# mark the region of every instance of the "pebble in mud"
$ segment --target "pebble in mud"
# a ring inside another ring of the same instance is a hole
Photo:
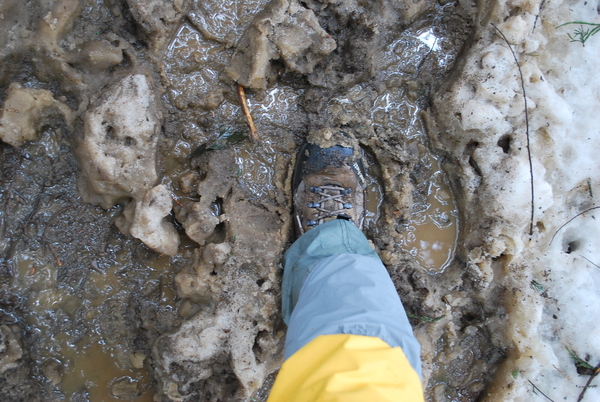
[[[3,325],[0,328],[0,375],[6,371],[18,367],[18,361],[22,358],[23,354],[22,348],[17,334],[18,328],[11,328],[11,326]]]
[[[74,114],[66,105],[55,99],[50,91],[39,89],[25,88],[20,83],[12,82],[6,93],[6,97],[2,109],[2,116],[0,119],[0,139],[7,143],[17,147],[21,146],[24,142],[37,140],[42,127],[46,124],[52,123],[56,120],[61,118],[71,125]]]
[[[42,367],[42,371],[44,375],[53,385],[57,385],[62,381],[63,375],[63,371],[62,363],[57,359],[48,359],[43,363]]]
[[[98,41],[90,41],[85,43],[71,56],[74,63],[82,68],[96,73],[104,71],[119,64],[123,61],[123,49],[119,45],[119,41],[116,41],[116,46],[105,40]]]
[[[206,264],[207,268],[211,270],[219,266],[224,264],[230,256],[232,251],[232,248],[230,244],[226,242],[216,244],[212,243],[206,246],[203,251],[202,257],[202,261]]]
[[[141,395],[141,392],[138,381],[127,376],[112,380],[110,386],[110,395],[114,398],[122,400],[133,400]]]

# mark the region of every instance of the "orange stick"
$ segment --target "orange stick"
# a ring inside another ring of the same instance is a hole
[[[237,88],[238,98],[250,129],[250,139],[254,141],[260,140],[259,139],[251,114],[248,107],[244,87],[237,83]]]

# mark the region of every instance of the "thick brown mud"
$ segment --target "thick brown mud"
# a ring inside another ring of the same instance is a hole
[[[0,5],[0,97],[4,103],[0,198],[0,329],[0,387],[3,400],[237,400],[264,400],[281,363],[285,330],[279,311],[282,254],[293,240],[291,224],[291,172],[298,147],[307,135],[326,127],[342,127],[356,134],[368,162],[369,184],[366,231],[390,273],[423,346],[424,379],[427,400],[474,400],[483,394],[507,347],[497,329],[503,324],[502,288],[493,283],[484,285],[465,266],[470,249],[463,245],[466,205],[458,174],[442,150],[432,153],[422,117],[439,87],[452,80],[452,73],[470,42],[476,19],[475,11],[458,3],[424,1],[402,4],[392,1],[274,1],[269,7],[283,7],[294,24],[281,20],[267,39],[276,49],[291,46],[288,53],[268,52],[266,74],[247,84],[248,103],[260,137],[258,142],[222,140],[249,132],[229,73],[245,56],[237,53],[242,43],[255,52],[252,20],[261,16],[268,1],[83,1],[20,2],[9,0]],[[298,47],[294,25],[320,49]],[[491,270],[503,269],[501,256],[491,263]],[[191,155],[203,143],[215,148]],[[23,106],[19,99],[40,99]]]

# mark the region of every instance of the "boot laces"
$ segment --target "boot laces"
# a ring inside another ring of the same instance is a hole
[[[319,212],[312,219],[307,221],[307,226],[315,226],[323,223],[326,218],[341,216],[345,218],[350,219],[346,212],[353,207],[352,203],[348,202],[346,197],[351,194],[352,189],[334,185],[317,186],[310,187],[310,191],[318,195],[317,200],[309,203],[307,207],[315,209]]]

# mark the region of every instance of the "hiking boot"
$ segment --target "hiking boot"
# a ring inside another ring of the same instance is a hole
[[[301,147],[294,173],[293,186],[294,214],[295,226],[299,237],[313,227],[334,219],[344,219],[352,221],[361,231],[364,219],[364,209],[366,182],[363,163],[359,149],[355,152],[353,148],[337,145],[327,148],[322,148],[314,144],[306,143]]]

